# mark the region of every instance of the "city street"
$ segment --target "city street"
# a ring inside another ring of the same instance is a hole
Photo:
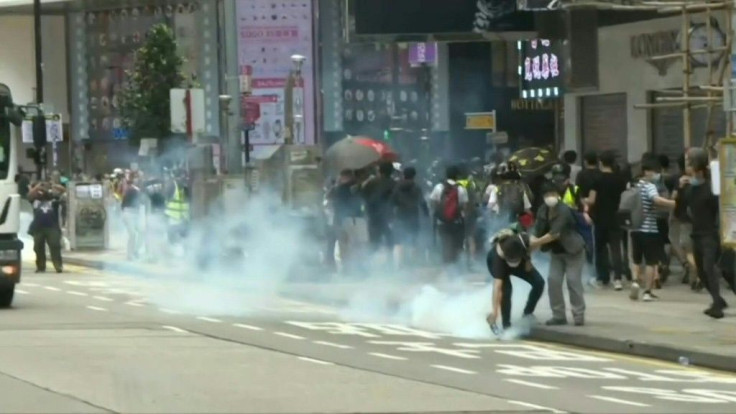
[[[433,412],[719,413],[736,412],[736,375],[667,363],[530,342],[471,341],[384,323],[341,321],[339,310],[283,299],[244,304],[239,317],[229,303],[221,314],[203,313],[176,304],[188,299],[173,291],[170,309],[161,306],[160,290],[152,296],[156,283],[69,266],[66,274],[26,275],[18,288],[15,308],[3,311],[0,320],[0,413],[262,413]],[[218,301],[217,296],[210,291],[206,300]],[[222,292],[225,303],[229,293]]]

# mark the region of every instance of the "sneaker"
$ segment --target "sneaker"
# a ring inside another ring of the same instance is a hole
[[[619,291],[620,291],[623,289],[623,285],[621,281],[622,280],[615,280],[613,284],[614,288],[614,290]]]
[[[650,302],[659,299],[659,298],[650,291],[646,291],[643,296],[642,300],[646,302]]]
[[[640,291],[640,287],[638,283],[634,281],[631,285],[630,298],[632,300],[638,300],[639,298]]]
[[[724,317],[724,313],[722,309],[716,307],[712,307],[704,311],[704,315],[705,314],[710,317],[716,319],[721,319]]]

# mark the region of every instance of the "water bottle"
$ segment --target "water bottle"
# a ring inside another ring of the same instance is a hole
[[[689,358],[684,356],[680,356],[678,359],[679,364],[683,366],[689,366],[690,364],[690,362]]]

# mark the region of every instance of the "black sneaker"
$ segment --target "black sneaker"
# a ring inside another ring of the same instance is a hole
[[[574,326],[581,327],[579,326],[584,326],[585,324],[584,320],[575,320],[574,322]]]
[[[704,314],[711,317],[712,318],[717,319],[721,319],[724,317],[724,313],[722,309],[716,307],[712,307],[704,311]]]
[[[63,268],[56,268],[55,270],[57,274],[63,273]]]
[[[45,273],[46,270],[44,269],[36,269],[35,273]]]

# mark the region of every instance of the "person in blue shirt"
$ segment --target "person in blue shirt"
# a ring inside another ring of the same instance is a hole
[[[60,223],[60,200],[66,190],[63,185],[42,182],[35,185],[29,192],[28,197],[32,204],[34,214],[29,233],[34,238],[34,251],[36,255],[36,273],[45,272],[47,260],[46,255],[46,245],[48,245],[54,267],[57,273],[62,273],[63,265],[61,253],[61,245],[62,235]]]

